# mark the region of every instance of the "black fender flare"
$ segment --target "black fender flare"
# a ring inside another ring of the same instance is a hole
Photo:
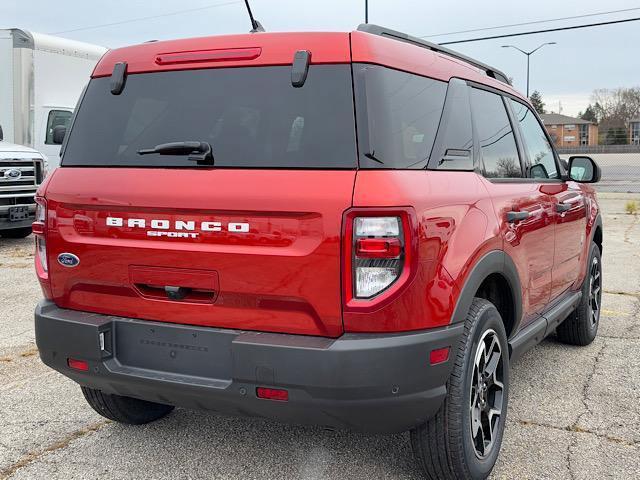
[[[500,274],[505,278],[511,289],[512,301],[514,308],[514,324],[511,333],[513,335],[519,327],[522,317],[522,294],[520,278],[517,271],[515,264],[509,255],[503,251],[499,250],[493,250],[484,255],[474,266],[467,278],[458,298],[453,314],[451,323],[454,324],[464,322],[474,297],[483,281],[490,275],[496,273]]]

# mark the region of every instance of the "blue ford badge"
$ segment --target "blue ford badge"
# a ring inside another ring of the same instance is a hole
[[[70,253],[62,253],[58,255],[58,261],[62,266],[67,267],[73,267],[77,266],[80,262],[79,258],[75,255]]]

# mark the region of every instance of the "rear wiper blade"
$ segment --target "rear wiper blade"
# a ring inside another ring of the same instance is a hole
[[[188,156],[188,160],[195,161],[200,165],[214,165],[214,158],[212,152],[212,148],[210,144],[206,142],[192,141],[186,141],[184,142],[173,142],[161,144],[149,149],[141,149],[136,152],[140,155],[156,154],[163,155],[184,155]]]

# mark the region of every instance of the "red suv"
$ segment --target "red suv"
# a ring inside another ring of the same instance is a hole
[[[99,414],[121,423],[140,424],[160,418],[177,406],[374,432],[410,431],[414,453],[428,478],[485,478],[498,456],[506,419],[510,365],[516,357],[554,331],[561,341],[585,346],[595,338],[600,314],[602,223],[592,184],[600,179],[599,167],[587,156],[560,161],[535,111],[499,71],[455,52],[378,26],[364,25],[352,33],[261,33],[148,43],[109,51],[95,68],[62,146],[62,164],[39,189],[36,223],[36,269],[45,297],[34,313],[37,343],[43,362],[79,383],[88,402]]]

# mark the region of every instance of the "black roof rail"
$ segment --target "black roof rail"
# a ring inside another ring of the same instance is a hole
[[[428,41],[397,31],[373,24],[360,24],[357,29],[358,31],[381,36],[408,43],[453,57],[468,63],[486,72],[487,76],[491,77],[506,84],[511,85],[511,83],[506,75],[501,71],[484,63],[450,49]]]

